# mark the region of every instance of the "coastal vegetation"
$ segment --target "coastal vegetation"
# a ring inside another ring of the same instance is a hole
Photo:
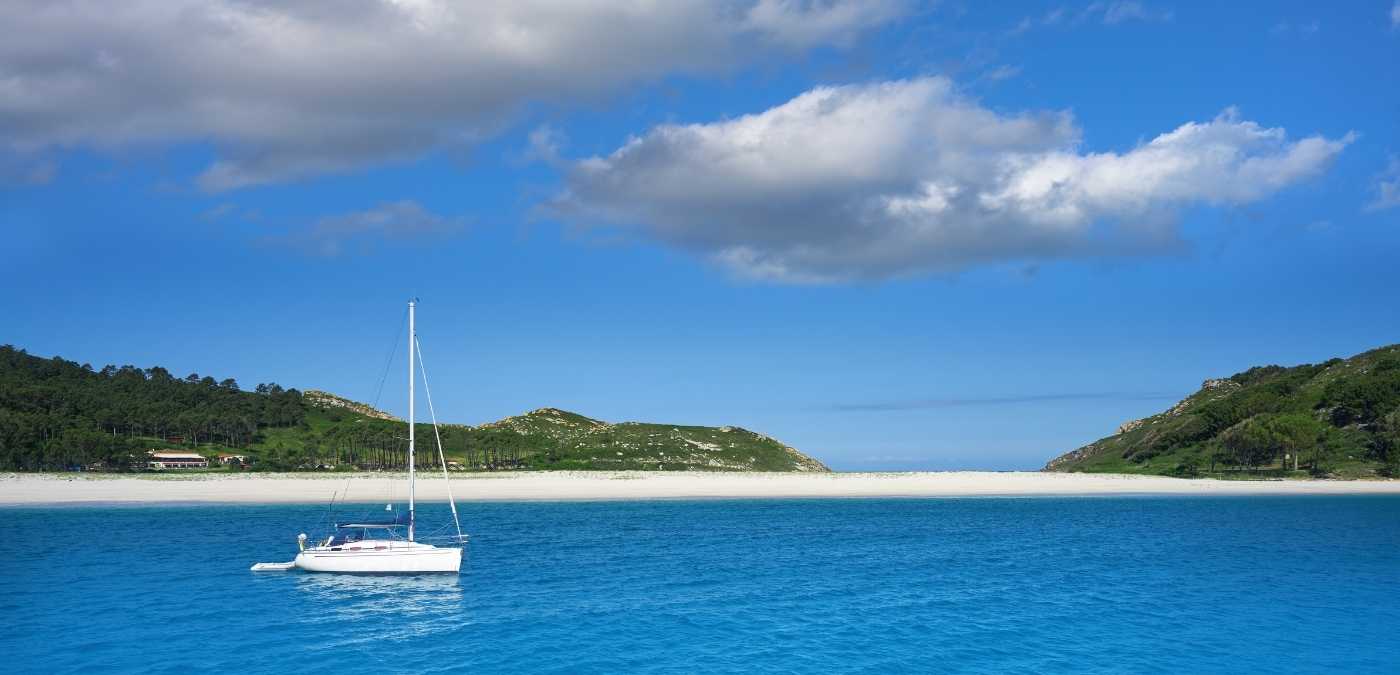
[[[407,423],[372,407],[320,391],[301,391],[266,382],[246,392],[233,380],[193,374],[180,378],[161,367],[109,366],[99,369],[57,357],[40,358],[8,345],[0,348],[0,470],[23,471],[95,470],[128,471],[145,469],[150,450],[197,452],[229,470],[395,470],[407,465]],[[444,454],[452,469],[485,471],[538,469],[615,470],[827,471],[819,462],[767,436],[736,427],[709,427],[627,422],[612,424],[554,408],[544,408],[481,426],[439,425]],[[437,467],[435,436],[431,425],[419,424],[417,428],[419,468]]]
[[[1290,367],[1272,365],[1253,368],[1226,378],[1206,380],[1200,390],[1162,413],[1123,424],[1115,434],[1055,458],[1044,468],[1049,471],[1136,473],[1164,475],[1245,478],[1268,476],[1359,477],[1400,477],[1400,345],[1390,345],[1348,358]]]

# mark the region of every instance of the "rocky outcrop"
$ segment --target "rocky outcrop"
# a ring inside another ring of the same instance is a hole
[[[339,408],[372,418],[386,420],[398,420],[398,418],[386,412],[374,408],[366,404],[350,400],[324,391],[311,389],[303,392],[303,400],[312,405],[324,408]]]

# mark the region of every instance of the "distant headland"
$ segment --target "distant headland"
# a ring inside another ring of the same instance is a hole
[[[0,471],[351,471],[398,470],[406,467],[406,423],[372,406],[318,390],[299,391],[268,382],[245,392],[235,381],[191,374],[180,379],[161,367],[108,366],[99,370],[57,357],[43,359],[8,345],[0,348]],[[609,423],[552,407],[478,426],[440,424],[442,445],[449,469],[465,471],[549,470],[828,472],[826,465],[768,436],[733,426],[714,427],[631,422]],[[418,424],[418,467],[439,466],[431,426]]]
[[[1226,378],[1205,380],[1201,389],[1162,413],[1121,424],[1116,433],[1055,458],[1044,467],[1046,471],[1169,475],[1183,477],[1251,478],[1272,477],[1357,478],[1400,477],[1400,345],[1390,345],[1347,358],[1290,367],[1272,365],[1253,368]]]

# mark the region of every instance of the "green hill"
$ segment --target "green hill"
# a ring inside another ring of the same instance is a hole
[[[252,392],[242,390],[233,379],[218,380],[193,374],[179,379],[164,369],[109,366],[100,370],[55,357],[44,359],[6,345],[0,348],[0,470],[36,471],[87,468],[130,470],[144,467],[147,450],[185,448],[215,459],[221,454],[244,456],[254,470],[363,470],[396,469],[406,467],[407,423],[372,407],[322,391],[287,389],[275,384],[259,384]],[[736,427],[708,427],[628,422],[611,424],[551,407],[475,427],[448,423],[439,427],[445,456],[455,470],[555,470],[828,471],[823,464],[772,438]],[[432,425],[418,424],[419,467],[437,466]]]
[[[1045,466],[1045,471],[1138,473],[1164,475],[1233,477],[1266,475],[1335,477],[1400,476],[1400,345],[1390,345],[1349,358],[1291,367],[1271,366],[1255,367],[1227,378],[1205,380],[1201,389],[1164,412],[1120,425],[1117,433],[1053,459]]]

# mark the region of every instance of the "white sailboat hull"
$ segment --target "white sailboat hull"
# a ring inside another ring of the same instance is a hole
[[[462,547],[439,547],[414,541],[415,485],[416,480],[414,383],[415,377],[415,355],[421,356],[415,326],[415,301],[408,304],[409,353],[408,358],[408,444],[407,448],[408,484],[408,508],[406,520],[396,513],[391,520],[371,520],[336,523],[336,533],[318,545],[306,548],[307,534],[298,535],[298,543],[302,550],[291,563],[257,563],[251,569],[255,571],[281,571],[295,568],[311,572],[385,574],[460,573]],[[445,484],[447,480],[447,464],[437,432],[438,427],[429,390],[428,401]],[[370,532],[396,528],[407,525],[407,541],[392,536],[385,538],[370,538]],[[458,542],[465,542],[449,487],[448,495]],[[423,371],[423,383],[427,390],[427,375]]]
[[[462,549],[453,547],[440,548],[424,544],[398,544],[391,547],[334,550],[324,547],[309,548],[296,556],[294,563],[297,568],[311,572],[352,573],[456,573],[460,571]]]

